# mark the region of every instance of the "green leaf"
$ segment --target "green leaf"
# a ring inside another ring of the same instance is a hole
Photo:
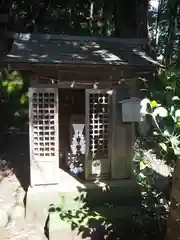
[[[164,143],[159,143],[159,145],[166,153],[167,151],[167,145]]]
[[[145,82],[147,80],[143,77],[140,77],[137,79],[141,80]]]
[[[150,102],[152,103],[151,104],[152,108],[154,108],[158,106],[158,103],[154,100]]]
[[[14,88],[12,84],[9,84],[7,88],[7,90],[9,93],[13,92]]]
[[[146,168],[146,164],[145,166],[144,162],[141,161],[140,164],[140,170],[142,170]]]
[[[5,81],[3,81],[2,84],[3,87],[7,87],[9,83],[7,80]]]
[[[23,94],[20,98],[20,102],[21,104],[25,104],[26,100],[26,96],[24,95]]]

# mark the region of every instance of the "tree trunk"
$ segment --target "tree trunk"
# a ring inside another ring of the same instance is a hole
[[[172,63],[173,47],[173,43],[175,35],[176,23],[177,18],[177,14],[178,0],[173,0],[175,1],[169,0],[168,4],[169,18],[169,24],[167,40],[166,45],[164,57],[164,63],[167,67],[171,65]]]
[[[114,14],[115,18],[115,36],[117,37],[126,38],[130,38],[135,37],[135,28],[136,30],[135,21],[135,17],[134,12],[135,14],[135,8],[134,3],[130,0],[115,0],[115,10]]]
[[[135,8],[136,7],[136,37],[139,38],[148,38],[147,20],[147,18],[149,2],[148,0],[137,0],[136,4]]]
[[[111,32],[109,32],[109,26],[112,25],[113,7],[113,2],[108,0],[104,0],[103,12],[103,16],[104,24],[102,31],[104,36],[105,35],[106,36],[111,34]]]
[[[141,38],[148,37],[147,24],[148,1],[149,0],[138,0],[134,1],[128,0],[114,0],[114,5],[115,9],[114,13],[115,23],[115,35],[116,37],[127,38]]]
[[[180,68],[180,36],[178,33],[178,46],[177,61],[177,67]],[[177,10],[177,31],[179,34],[180,31],[180,2]]]
[[[172,179],[172,185],[171,200],[171,204],[169,216],[167,223],[167,228],[166,233],[165,240],[179,240],[180,238],[180,159],[178,159],[175,167]]]

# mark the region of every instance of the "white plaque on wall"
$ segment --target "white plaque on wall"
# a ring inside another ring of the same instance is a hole
[[[101,172],[101,161],[99,160],[94,160],[92,163],[92,174],[94,174],[98,176],[100,176]]]

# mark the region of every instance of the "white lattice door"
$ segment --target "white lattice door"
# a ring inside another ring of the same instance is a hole
[[[110,112],[110,96],[105,89],[101,90],[86,90],[86,166],[85,171],[86,179],[93,179],[97,177],[108,178],[110,170],[109,140],[110,132],[109,126]]]
[[[59,140],[58,125],[58,89],[52,88],[29,88],[29,123],[30,145],[30,167],[31,185],[41,185],[56,184],[58,183],[59,165],[59,148],[58,144]]]

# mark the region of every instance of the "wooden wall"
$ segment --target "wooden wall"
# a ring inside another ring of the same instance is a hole
[[[124,88],[120,88],[114,93],[113,98],[113,107],[112,111],[113,115],[112,123],[113,127],[112,146],[111,168],[112,179],[116,179],[123,178],[127,178],[131,177],[132,169],[132,165],[133,151],[132,153],[133,145],[133,141],[132,137],[134,132],[133,125],[132,123],[122,123],[121,106],[122,105],[117,102],[122,101],[127,95],[128,90]]]

